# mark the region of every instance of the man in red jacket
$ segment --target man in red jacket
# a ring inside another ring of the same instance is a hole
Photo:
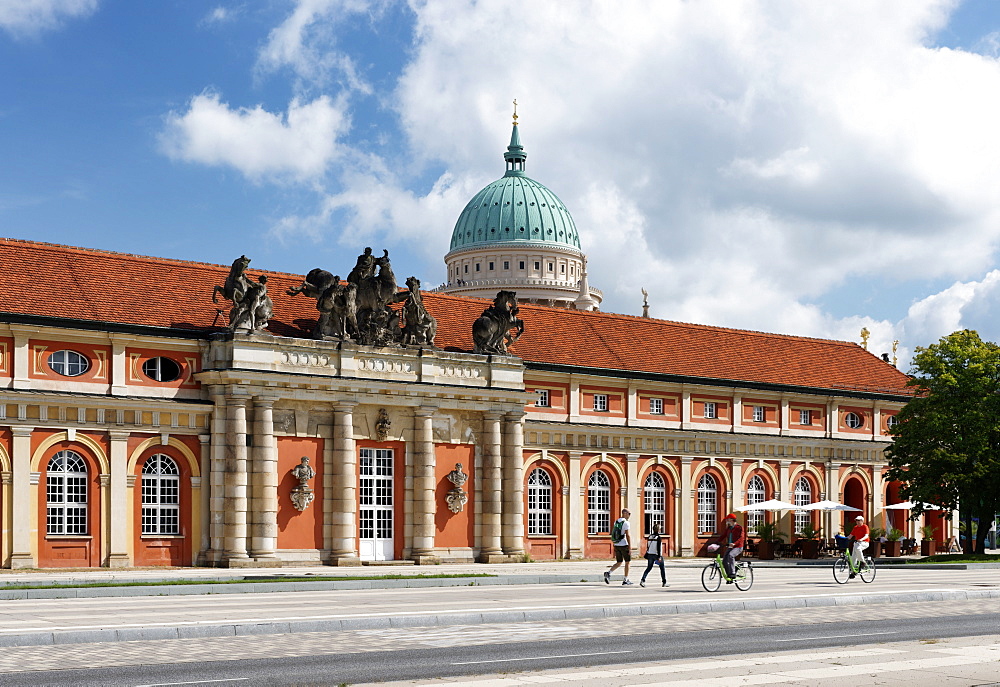
[[[722,560],[728,577],[727,584],[731,584],[736,575],[735,566],[735,559],[742,553],[745,542],[745,535],[744,528],[737,521],[736,515],[731,513],[726,516],[723,522],[720,535],[715,541],[718,545],[724,543],[728,548]]]

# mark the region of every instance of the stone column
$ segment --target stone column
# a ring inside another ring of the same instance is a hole
[[[745,492],[743,488],[744,462],[743,458],[733,458],[731,471],[732,489],[732,510],[735,511],[745,505]]]
[[[276,552],[278,531],[277,522],[278,498],[278,461],[276,441],[273,432],[273,406],[275,399],[268,397],[254,397],[254,431],[252,445],[251,473],[253,480],[251,490],[252,497],[249,510],[252,519],[250,529],[250,556],[259,562],[271,562],[278,563]]]
[[[640,505],[642,494],[642,486],[639,482],[639,469],[638,464],[639,454],[626,454],[626,487],[625,506],[630,512],[630,524],[631,530],[629,539],[633,552],[642,551],[644,530],[644,517],[640,519]]]
[[[506,413],[504,424],[505,434],[502,474],[503,495],[504,497],[502,522],[503,526],[502,543],[504,553],[510,557],[522,558],[525,553],[524,486],[523,431],[522,421],[525,414],[522,410]]]
[[[501,465],[501,432],[500,413],[488,412],[483,415],[484,430],[483,436],[482,517],[480,562],[488,563],[505,562],[501,545],[501,490],[502,486]]]
[[[584,539],[584,514],[586,502],[582,487],[582,451],[571,451],[567,454],[569,458],[568,473],[568,494],[566,500],[566,508],[568,512],[568,544],[567,557],[571,559],[582,559],[584,555],[583,547]]]
[[[34,568],[36,563],[32,550],[32,538],[38,535],[37,527],[32,527],[32,488],[30,476],[31,442],[32,427],[11,427],[13,437],[12,448],[12,546],[11,569]],[[35,486],[40,498],[44,498],[44,493],[39,487]]]
[[[791,462],[787,460],[781,460],[779,463],[779,483],[778,488],[780,491],[774,498],[781,500],[785,500],[789,503],[794,503],[794,491],[791,484],[789,475]],[[787,530],[786,534],[789,541],[793,541],[795,533],[789,530],[794,530],[794,511],[779,511],[776,520],[784,519]],[[779,524],[778,532],[782,529]]]
[[[206,476],[209,498],[209,547],[205,554],[205,562],[210,565],[220,565],[223,559],[225,527],[225,477],[227,448],[226,443],[227,410],[222,386],[215,386],[211,390],[215,403],[211,420],[210,461],[210,470]]]
[[[246,399],[230,397],[226,399],[227,418],[226,429],[224,491],[224,510],[223,563],[230,567],[239,567],[247,565],[249,561],[247,546],[248,523],[247,518],[248,496]]]
[[[201,503],[200,522],[200,531],[201,535],[196,560],[197,565],[210,565],[209,554],[211,547],[211,534],[210,530],[211,516],[211,454],[212,448],[211,435],[199,435],[200,447],[200,481],[201,486],[199,490]]]
[[[438,505],[435,498],[436,484],[436,459],[433,435],[433,422],[434,408],[421,407],[414,410],[413,500],[413,541],[411,557],[417,564],[434,564],[440,561],[435,552],[435,516]]]
[[[127,492],[128,487],[127,476],[127,467],[128,459],[127,444],[129,433],[125,431],[110,431],[108,435],[110,440],[110,540],[109,567],[127,567],[131,565],[128,553],[128,530],[127,525],[131,517],[128,507]],[[134,527],[141,527],[141,523],[135,523]]]
[[[787,397],[782,396],[780,400],[779,413],[779,434],[783,436],[788,435],[790,428],[790,408],[789,401]]]
[[[357,493],[358,478],[357,469],[357,452],[354,438],[353,417],[353,410],[356,404],[349,402],[341,402],[334,407],[334,463],[335,471],[334,486],[331,492],[332,509],[331,513],[332,533],[330,565],[344,566],[361,565],[357,550],[357,510],[358,506]]]
[[[677,505],[677,519],[679,531],[679,556],[693,556],[695,539],[695,510],[694,506],[697,502],[696,495],[693,491],[692,460],[691,456],[681,457],[681,478],[680,495]]]

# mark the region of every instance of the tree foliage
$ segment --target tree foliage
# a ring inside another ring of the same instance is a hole
[[[964,515],[979,518],[980,523],[989,523],[1000,508],[1000,345],[982,340],[975,331],[961,330],[942,338],[938,343],[916,349],[910,384],[917,394],[897,415],[898,424],[890,431],[895,441],[886,451],[890,467],[885,478],[902,482],[901,494],[910,500],[935,504],[951,510],[960,508]],[[982,554],[987,527],[979,527],[975,551]]]

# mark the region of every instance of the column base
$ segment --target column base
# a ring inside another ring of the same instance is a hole
[[[566,559],[573,560],[581,560],[585,557],[581,549],[572,548],[567,551],[566,555]]]
[[[131,567],[131,562],[128,555],[119,553],[120,554],[109,554],[108,567],[111,568],[124,568]]]
[[[11,557],[11,569],[20,569],[37,568],[34,557],[29,553],[13,553]]]
[[[283,567],[283,561],[275,557],[271,556],[272,557],[260,557],[254,559],[254,567],[269,568],[278,568]]]
[[[417,565],[437,565],[441,563],[441,559],[437,556],[432,554],[415,554],[411,556],[411,560]]]
[[[276,566],[271,566],[263,565],[254,559],[248,558],[230,558],[219,563],[216,567],[227,568],[245,568],[268,567],[280,567],[280,564]]]
[[[523,555],[517,556],[513,556],[501,553],[481,553],[478,559],[478,563],[493,564],[520,563],[525,561]]]
[[[362,563],[361,559],[357,557],[331,557],[328,562],[328,565],[339,567],[360,567]]]

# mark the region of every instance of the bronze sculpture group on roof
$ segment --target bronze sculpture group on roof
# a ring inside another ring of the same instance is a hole
[[[387,250],[377,257],[368,246],[359,257],[344,283],[340,277],[320,268],[311,270],[300,285],[287,289],[289,296],[301,294],[314,299],[319,316],[312,337],[324,340],[351,340],[366,346],[433,346],[438,323],[424,306],[418,278],[412,276],[406,279],[407,290],[401,291],[396,281]],[[235,332],[256,333],[266,329],[268,320],[273,314],[273,304],[267,293],[267,275],[261,275],[255,283],[245,274],[251,259],[241,255],[233,264],[224,285],[214,287],[212,296],[215,303],[220,294],[233,303],[229,316],[229,330]],[[472,325],[474,353],[509,355],[508,348],[524,332],[524,322],[519,318],[516,294],[512,291],[499,291],[494,301]]]

